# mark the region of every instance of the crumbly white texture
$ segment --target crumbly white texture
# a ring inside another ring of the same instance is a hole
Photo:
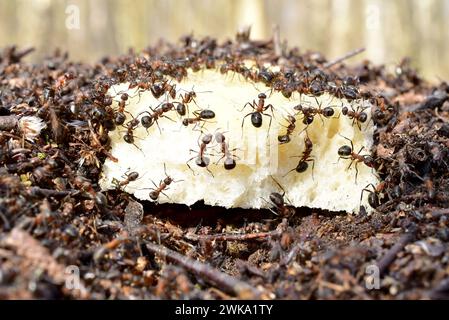
[[[105,160],[100,184],[103,190],[114,189],[113,178],[123,182],[126,172],[137,171],[140,178],[123,188],[140,200],[150,200],[149,193],[154,186],[152,180],[157,186],[165,176],[164,163],[168,174],[176,181],[158,199],[159,203],[177,203],[191,205],[200,200],[209,205],[226,207],[255,208],[268,208],[274,206],[268,201],[271,192],[283,193],[272,177],[284,188],[286,201],[296,207],[318,208],[333,211],[357,212],[362,204],[370,212],[366,193],[360,202],[361,190],[371,183],[376,185],[378,180],[373,169],[362,163],[357,164],[358,172],[355,182],[355,163],[347,170],[350,160],[339,159],[337,151],[341,146],[350,144],[342,135],[352,140],[356,153],[362,146],[366,147],[360,154],[368,154],[373,141],[374,126],[372,121],[364,122],[361,130],[347,117],[341,114],[341,106],[355,107],[367,103],[359,101],[350,103],[325,94],[316,98],[295,93],[289,100],[278,92],[272,92],[265,85],[244,80],[242,76],[231,72],[223,75],[216,71],[206,70],[195,73],[191,72],[181,84],[173,80],[171,84],[176,84],[177,94],[175,101],[179,101],[179,94],[184,94],[192,89],[197,93],[196,102],[189,103],[190,118],[198,108],[213,110],[217,116],[204,125],[202,133],[224,132],[230,149],[238,148],[234,153],[241,159],[236,159],[238,165],[232,170],[224,170],[223,159],[215,165],[220,156],[220,149],[215,139],[206,151],[213,154],[209,168],[213,175],[204,168],[196,166],[194,158],[189,164],[194,172],[187,167],[186,161],[198,155],[188,150],[199,150],[198,141],[202,135],[199,125],[193,131],[194,125],[184,126],[175,110],[165,114],[172,119],[162,118],[147,131],[141,126],[134,131],[135,143],[142,151],[122,140],[126,130],[121,126],[110,133],[113,156],[119,161]],[[321,107],[333,106],[336,114],[331,118],[316,116],[313,122],[306,130],[313,144],[311,156],[315,161],[312,175],[312,162],[308,162],[309,167],[304,173],[288,172],[295,168],[304,150],[305,126],[302,122],[302,114],[296,112],[293,107],[300,104],[318,107],[317,100]],[[129,84],[125,83],[109,89],[112,96],[126,91],[133,97],[128,100],[125,110],[135,116],[144,111],[150,111],[149,107],[155,108],[162,102],[167,101],[166,95],[156,100],[149,90],[137,94],[135,89],[128,90]],[[256,101],[260,91],[267,94],[266,104],[273,104],[274,115],[269,132],[269,117],[263,116],[263,126],[256,129],[251,123],[251,116],[247,117],[242,131],[242,118],[253,110],[249,107],[241,111],[246,102]],[[296,115],[296,127],[288,144],[278,144],[277,136],[285,133],[287,122],[284,117],[288,114]],[[117,95],[114,103],[115,107],[121,96]],[[128,122],[132,116],[127,115]],[[364,111],[371,114],[369,109]]]

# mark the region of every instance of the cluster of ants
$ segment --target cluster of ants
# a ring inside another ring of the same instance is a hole
[[[118,93],[120,97],[116,111],[115,121],[116,125],[122,125],[125,129],[124,141],[135,146],[141,150],[135,143],[133,131],[140,125],[147,130],[156,124],[161,132],[158,122],[159,118],[167,118],[174,122],[167,114],[172,111],[177,113],[178,117],[183,117],[181,125],[188,126],[192,124],[201,127],[201,135],[198,140],[199,151],[189,150],[198,154],[185,162],[189,169],[194,172],[189,164],[193,159],[198,167],[205,168],[213,176],[209,168],[210,160],[208,151],[214,139],[219,146],[219,152],[221,156],[216,163],[217,164],[224,158],[224,170],[231,170],[235,168],[237,156],[233,153],[237,148],[231,150],[225,136],[224,132],[204,133],[202,129],[207,120],[215,118],[214,111],[207,109],[200,109],[193,112],[194,117],[189,117],[189,103],[193,102],[197,105],[195,99],[198,93],[192,90],[179,94],[179,100],[175,100],[177,96],[176,85],[164,81],[158,90],[150,88],[152,95],[157,99],[166,94],[164,101],[154,108],[149,107],[150,111],[144,111],[135,116],[131,115],[132,119],[126,122],[125,108],[127,102],[130,97],[128,93]],[[312,155],[313,143],[307,133],[308,126],[312,124],[317,115],[322,119],[334,117],[336,106],[328,106],[323,108],[316,97],[317,108],[304,103],[296,105],[293,109],[297,114],[286,116],[287,125],[285,134],[279,135],[277,140],[281,144],[289,143],[296,128],[296,121],[298,114],[302,119],[302,123],[306,126],[301,132],[305,131],[306,135],[304,139],[304,149],[295,168],[288,171],[286,175],[291,172],[304,173],[309,167],[309,162],[312,162],[312,177],[315,161]],[[268,132],[270,129],[272,120],[274,116],[274,106],[265,102],[268,98],[265,93],[259,93],[256,99],[245,104],[241,111],[250,106],[251,111],[242,117],[242,135],[246,118],[250,117],[252,126],[259,129],[263,123],[263,115],[269,118]],[[367,154],[361,154],[363,147],[356,153],[351,140],[343,136],[351,145],[343,145],[338,150],[338,160],[343,159],[351,160],[348,169],[354,164],[356,172],[355,179],[357,184],[358,169],[357,164],[362,163],[369,167],[373,168],[375,164],[373,157]],[[352,120],[352,126],[356,125],[360,131],[363,125],[368,119],[367,107],[352,107],[342,106],[340,114]],[[150,199],[157,201],[161,193],[168,197],[164,192],[175,180],[167,174],[164,163],[165,178],[157,184],[153,182],[154,186],[149,194]],[[274,192],[270,197],[271,201],[277,208],[276,212],[283,215],[291,210],[286,208],[283,200],[283,195]],[[123,181],[113,180],[113,184],[118,188],[124,187],[139,177],[137,172],[126,172]],[[377,192],[364,188],[363,192],[369,192],[369,204],[374,207],[378,204]],[[136,94],[140,96],[144,89],[138,87]],[[376,113],[380,109],[375,109]],[[169,102],[170,97],[173,101]]]

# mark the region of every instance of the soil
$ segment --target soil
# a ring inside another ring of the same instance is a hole
[[[449,87],[445,82],[431,84],[421,78],[406,58],[391,71],[366,61],[350,66],[345,59],[330,61],[317,52],[302,53],[297,47],[289,49],[271,41],[251,41],[248,34],[242,33],[233,41],[220,43],[210,38],[196,39],[188,35],[175,44],[161,42],[138,53],[131,51],[119,57],[106,57],[94,65],[72,62],[64,52],[57,51],[39,63],[32,65],[21,60],[33,50],[11,47],[3,49],[0,61],[0,298],[65,299],[215,299],[238,298],[296,299],[402,299],[449,298],[449,230],[448,226],[449,182],[448,165],[449,141]],[[197,204],[191,207],[138,202],[123,191],[101,192],[97,184],[104,160],[109,157],[108,132],[121,126],[107,91],[113,84],[128,81],[141,90],[151,89],[154,95],[169,93],[167,78],[184,78],[187,69],[217,68],[222,72],[237,72],[251,81],[260,81],[288,96],[293,92],[318,95],[325,92],[352,100],[358,98],[369,99],[375,106],[372,116],[377,126],[372,154],[374,166],[383,181],[377,186],[369,186],[367,193],[376,212],[368,215],[362,206],[358,215],[317,211],[299,207],[292,216],[283,206],[273,208],[281,214],[275,215],[267,210],[224,209]],[[33,123],[23,121],[25,116],[36,116],[47,124],[40,133],[33,132]],[[270,72],[262,66],[267,62],[281,66],[280,72]],[[258,67],[249,69],[241,62],[246,59],[256,60]]]

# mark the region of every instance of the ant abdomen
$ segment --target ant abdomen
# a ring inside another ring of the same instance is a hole
[[[207,167],[209,165],[210,161],[211,160],[207,157],[197,157],[195,160],[196,165],[200,167]]]
[[[287,143],[291,141],[290,136],[286,135],[282,135],[278,136],[278,141],[282,144]]]
[[[341,156],[347,156],[351,155],[352,151],[352,148],[350,146],[346,145],[342,146],[338,149],[338,155]]]
[[[257,112],[251,114],[251,121],[254,127],[258,128],[262,126],[262,114]]]
[[[199,113],[200,118],[205,119],[211,119],[215,118],[215,113],[211,110],[201,110],[200,115]]]
[[[231,158],[227,158],[226,160],[225,158],[224,164],[224,168],[227,170],[231,170],[235,168],[236,166],[236,162],[235,160]]]
[[[304,161],[300,161],[302,162],[299,162],[295,169],[296,172],[300,173],[305,172],[308,168],[308,163]]]
[[[145,116],[141,118],[141,123],[143,127],[148,129],[149,128],[151,127],[154,122],[152,117],[150,116]]]

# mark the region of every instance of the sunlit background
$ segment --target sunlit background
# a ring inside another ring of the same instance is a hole
[[[280,26],[281,38],[287,39],[290,46],[298,46],[304,51],[309,49],[321,51],[329,58],[337,57],[355,48],[364,47],[368,50],[356,59],[368,58],[376,62],[392,66],[406,56],[411,57],[414,65],[430,80],[449,79],[449,59],[446,53],[449,49],[449,0],[271,0],[94,0],[0,0],[0,47],[13,44],[21,46],[34,46],[37,50],[29,59],[37,61],[56,47],[69,52],[72,59],[93,62],[106,55],[122,53],[132,46],[138,50],[163,38],[176,42],[181,35],[192,32],[198,36],[210,35],[222,40],[233,37],[237,29],[252,24],[252,38],[271,38],[273,25]]]

